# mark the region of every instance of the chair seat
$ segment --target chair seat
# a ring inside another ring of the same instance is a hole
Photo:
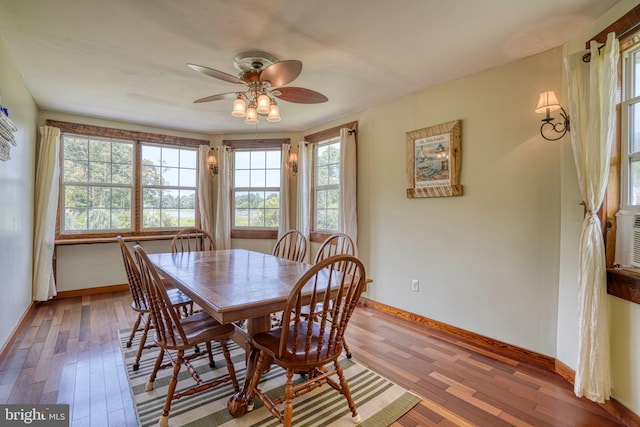
[[[253,337],[253,344],[259,349],[284,362],[288,365],[299,367],[310,366],[317,366],[320,361],[330,362],[338,357],[342,351],[342,347],[338,341],[336,348],[329,349],[325,344],[318,351],[318,345],[320,334],[320,329],[319,324],[312,322],[311,326],[312,330],[310,337],[310,349],[307,353],[304,348],[309,337],[306,333],[299,333],[295,347],[297,352],[287,352],[286,354],[276,357],[279,351],[282,328],[278,328],[265,332],[257,334]],[[301,331],[306,331],[309,326],[309,322],[300,322],[299,326]],[[322,342],[326,343],[329,342],[329,335],[325,333]],[[292,342],[287,345],[287,349],[293,348]],[[293,336],[292,328],[290,328],[289,338]]]
[[[175,349],[186,348],[203,342],[216,341],[231,337],[235,331],[233,324],[221,324],[205,312],[199,312],[184,318],[182,318],[180,322],[188,342],[183,342],[179,334],[176,333],[176,343],[167,343],[163,346],[169,349]],[[157,335],[155,341],[159,344]]]
[[[167,293],[170,299],[173,306],[180,306],[190,304],[192,303],[192,300],[185,294],[180,290],[175,288],[173,289],[167,289]]]

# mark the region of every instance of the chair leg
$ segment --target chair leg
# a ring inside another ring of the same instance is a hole
[[[345,397],[347,399],[348,405],[352,413],[352,419],[355,424],[360,423],[361,419],[360,415],[358,413],[351,395],[349,387],[344,375],[342,368],[339,362],[337,360],[334,362],[335,370],[339,378],[342,393]]]
[[[350,359],[352,358],[352,353],[351,353],[346,341],[346,340],[343,336],[342,340],[342,344],[347,358]]]
[[[142,319],[143,313],[139,312],[136,320],[134,324],[130,335],[125,347],[129,348],[132,346],[132,342],[139,327],[140,323]]]
[[[239,385],[236,377],[235,370],[230,354],[227,344],[227,340],[221,340],[220,343],[226,363],[229,375],[231,379],[235,392],[239,392]]]
[[[251,379],[247,396],[248,407],[247,410],[250,411],[254,408],[254,400],[256,393],[257,387],[260,381],[264,360],[264,353],[260,352],[256,363],[255,370]]]
[[[294,396],[293,387],[293,377],[294,371],[291,369],[287,369],[286,375],[287,377],[285,389],[284,416],[284,427],[291,427],[292,423],[293,411],[293,406],[292,401]]]
[[[164,357],[164,350],[160,349],[159,353],[156,359],[153,369],[151,373],[148,381],[145,388],[145,391],[149,391],[153,390],[154,381],[155,381],[157,373],[160,367]]]
[[[212,350],[212,346],[211,342],[207,341],[206,343],[206,347],[208,355],[209,361],[209,365],[211,368],[215,368],[215,362],[213,356]]]
[[[178,377],[181,366],[183,362],[184,350],[179,350],[173,367],[173,372],[172,377],[168,385],[167,395],[163,409],[163,413],[160,418],[159,422],[159,426],[168,426],[168,421],[169,413],[175,390],[178,381]]]
[[[147,335],[151,325],[151,319],[147,318],[145,324],[145,325],[142,336],[141,337],[139,346],[135,362],[133,365],[133,370],[136,371],[139,369],[139,362],[141,358],[142,352],[146,344]]]

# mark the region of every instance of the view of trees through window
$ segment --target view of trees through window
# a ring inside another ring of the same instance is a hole
[[[340,177],[340,139],[334,139],[326,142],[317,144],[315,148],[314,199],[314,230],[319,231],[338,231],[338,226],[340,189],[339,185]]]
[[[625,103],[627,106],[627,118],[629,130],[627,136],[628,143],[624,145],[627,147],[628,162],[627,166],[628,170],[628,183],[629,187],[628,196],[628,204],[634,206],[640,206],[640,45],[627,54],[631,59],[628,63],[631,69],[627,70],[625,74],[627,87]]]
[[[233,198],[234,210],[233,227],[262,228],[278,228],[279,224],[280,194],[281,149],[276,150],[235,150],[234,156]]]
[[[61,225],[65,231],[101,230],[118,229],[128,230],[132,228],[133,166],[133,143],[129,141],[119,141],[66,135],[63,139],[62,190],[64,204],[62,211],[64,220]]]
[[[178,148],[144,144],[142,148],[141,170],[142,190],[142,228],[181,227],[195,226],[197,167],[197,152],[192,149]]]
[[[64,135],[62,139],[63,148],[62,181],[61,231],[74,233],[106,231],[130,231],[134,229],[134,186],[136,170],[135,165],[135,142],[129,141],[73,135]],[[140,176],[142,200],[142,228],[186,227],[195,225],[197,174],[197,150],[189,148],[181,148],[142,143],[142,152]]]

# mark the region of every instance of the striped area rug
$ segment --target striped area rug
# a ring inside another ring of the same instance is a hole
[[[388,426],[421,401],[418,397],[353,361],[345,358],[340,360],[358,411],[362,419],[361,426]],[[237,426],[278,426],[278,422],[263,406],[261,401],[256,398],[254,410],[239,418],[232,418],[225,405],[233,392],[232,386],[228,383],[204,392],[173,401],[168,425],[172,427]],[[136,340],[129,349],[126,344],[130,330],[120,330],[119,335],[127,374],[140,427],[157,425],[165,400],[171,369],[159,371],[153,391],[145,392],[145,386],[159,349],[144,350],[138,372],[132,370],[138,345]],[[354,426],[345,398],[329,386],[325,385],[294,400],[294,415],[293,424],[297,426]],[[213,347],[216,369],[209,368],[206,353],[191,362],[205,381],[227,373],[220,346],[214,343]],[[278,394],[282,393],[286,376],[281,368],[274,365],[267,375],[263,375],[260,388]],[[229,345],[239,384],[243,382],[246,372],[244,351],[231,341]],[[177,390],[186,389],[195,383],[184,367],[180,373]]]

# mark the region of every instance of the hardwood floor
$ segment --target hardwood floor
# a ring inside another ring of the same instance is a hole
[[[423,401],[397,421],[393,426],[510,426],[616,426],[621,425],[600,406],[585,399],[576,398],[570,385],[558,375],[485,351],[446,335],[372,309],[357,308],[351,321],[347,337],[354,359],[422,397]],[[136,420],[117,337],[117,329],[130,327],[135,317],[129,306],[130,300],[127,291],[57,300],[37,305],[0,361],[0,403],[70,403],[72,426],[136,426]]]

